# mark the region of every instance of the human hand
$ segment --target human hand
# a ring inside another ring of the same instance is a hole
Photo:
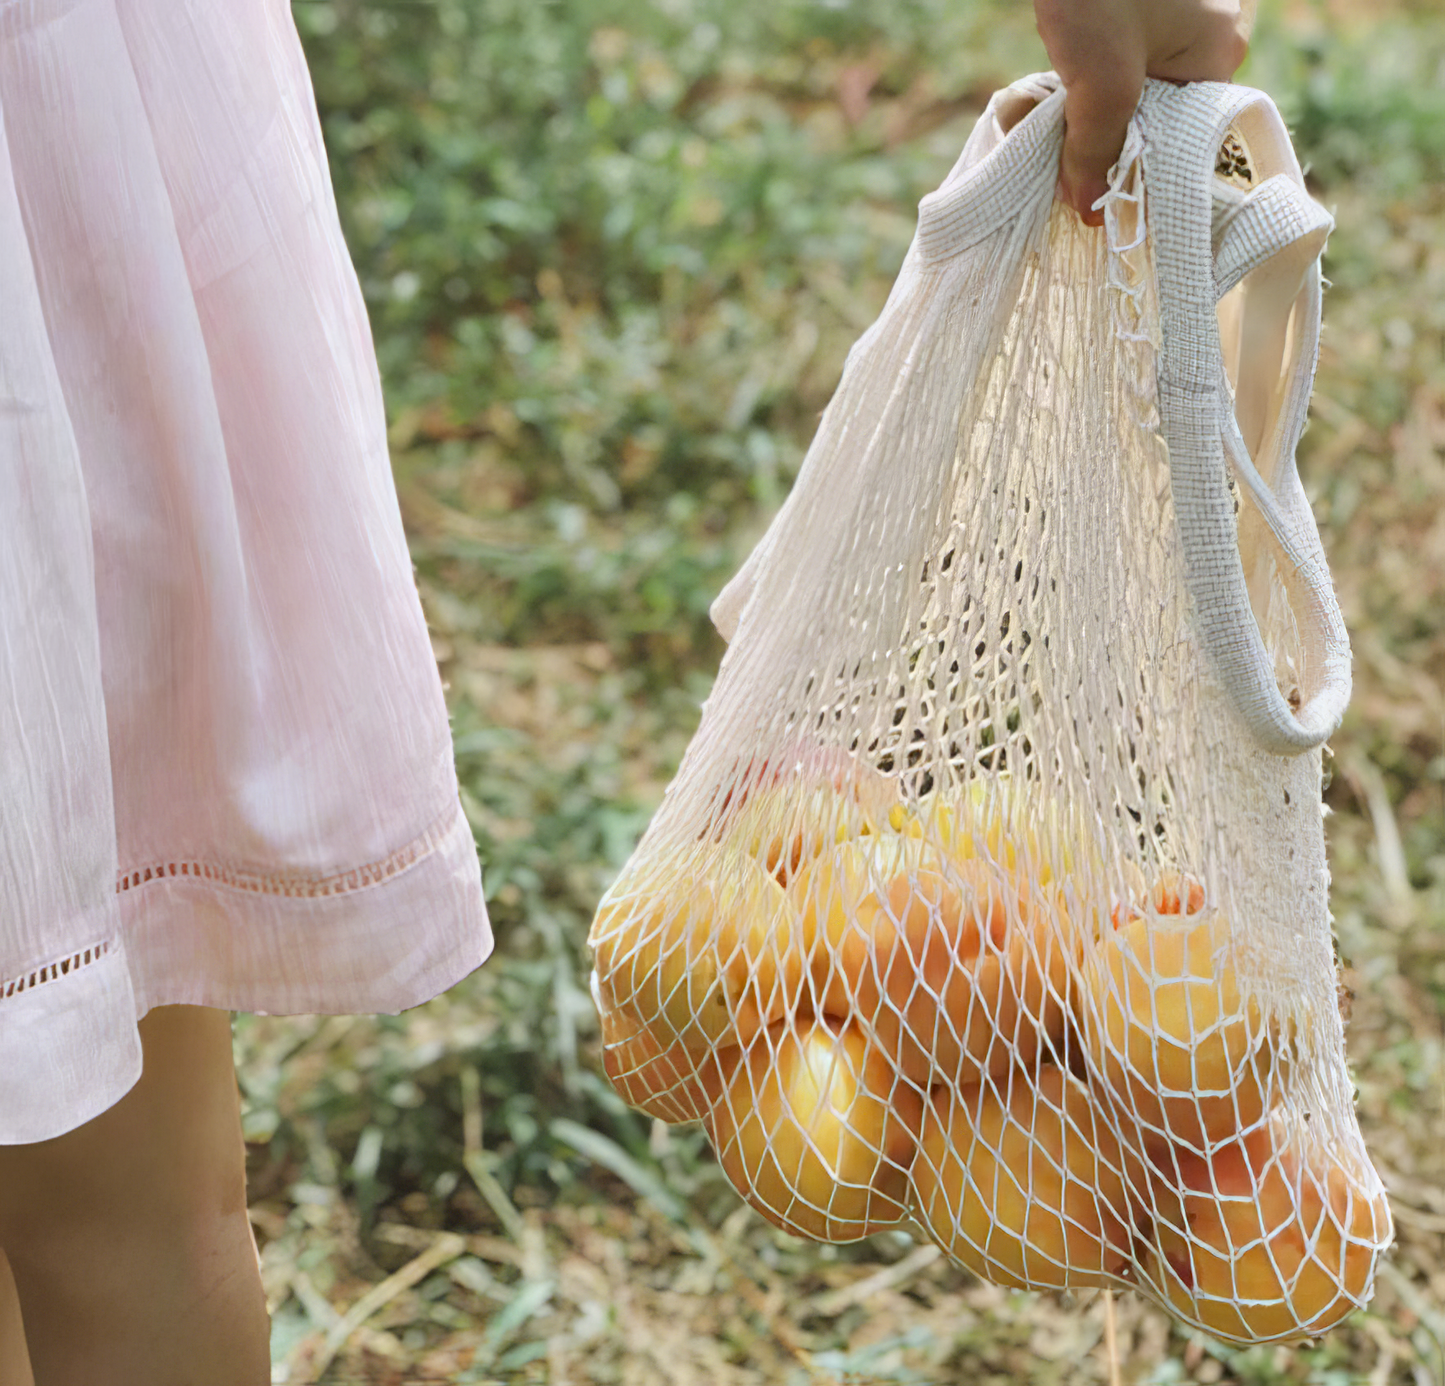
[[[1058,194],[1091,226],[1103,225],[1103,216],[1092,207],[1106,190],[1108,172],[1121,151],[1128,124],[1138,102],[1146,76],[1174,81],[1229,80],[1243,61],[1254,16],[1255,0],[1035,0],[1036,23],[1050,60],[1065,86],[1065,134]]]

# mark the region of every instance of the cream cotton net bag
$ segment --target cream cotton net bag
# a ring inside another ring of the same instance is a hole
[[[1320,321],[1319,258],[1331,220],[1308,196],[1279,114],[1263,94],[1227,84],[1147,85],[1094,231],[1055,200],[1064,95],[1048,73],[996,94],[947,180],[921,204],[918,231],[884,312],[855,346],[788,502],[713,612],[730,645],[695,739],[648,832],[598,911],[591,935],[607,1072],[628,1101],[665,1121],[703,1120],[725,1172],[747,1200],[782,1229],[833,1242],[907,1225],[988,1281],[1026,1288],[1134,1286],[1189,1322],[1236,1341],[1288,1340],[1321,1332],[1368,1298],[1391,1218],[1353,1112],[1328,912],[1319,751],[1349,699],[1349,647],[1294,457],[1312,385]]]

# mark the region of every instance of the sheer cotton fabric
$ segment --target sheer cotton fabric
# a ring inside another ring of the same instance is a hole
[[[338,224],[313,97],[288,7],[279,0],[25,0],[0,6],[0,790],[0,1143],[61,1135],[118,1100],[140,1072],[136,1019],[156,1004],[189,1003],[267,1012],[396,1011],[428,999],[484,961],[491,944],[474,845],[458,801],[446,709],[416,592],[389,466],[380,386],[365,311]]]

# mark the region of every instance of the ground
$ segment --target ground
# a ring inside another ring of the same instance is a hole
[[[959,1383],[1108,1381],[1104,1302],[998,1291],[894,1234],[837,1249],[777,1234],[731,1193],[697,1130],[661,1128],[625,1110],[601,1080],[583,940],[592,909],[656,806],[692,730],[721,652],[705,610],[784,496],[849,345],[879,310],[911,232],[917,198],[941,179],[990,89],[1045,64],[1026,7],[1001,0],[918,0],[883,8],[819,0],[392,4],[298,3],[346,228],[378,335],[401,501],[454,721],[464,801],[482,852],[499,949],[491,964],[443,998],[401,1018],[238,1018],[237,1050],[278,1382]],[[1353,1003],[1349,1042],[1362,1126],[1392,1195],[1399,1233],[1370,1309],[1312,1347],[1235,1351],[1177,1327],[1142,1301],[1115,1301],[1120,1380],[1445,1386],[1445,21],[1433,3],[1267,5],[1244,79],[1273,93],[1290,122],[1315,194],[1334,210],[1324,344],[1311,427],[1299,454],[1355,646],[1355,702],[1332,746],[1328,828],[1337,934]]]

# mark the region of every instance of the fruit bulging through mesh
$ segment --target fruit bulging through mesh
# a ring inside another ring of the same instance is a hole
[[[698,1070],[713,1062],[709,1056],[696,1060],[680,1043],[664,1048],[647,1028],[634,1029],[617,1009],[601,1008],[602,1054],[604,1071],[615,1089],[628,1104],[663,1121],[678,1123],[701,1119],[707,1108],[707,1094]]]
[[[1154,1134],[1200,1150],[1256,1126],[1278,1099],[1283,1077],[1283,1060],[1257,1003],[1242,996],[1233,961],[1230,923],[1221,913],[1167,914],[1157,908],[1152,915],[1134,914],[1105,935],[1093,963],[1093,1004],[1083,1009],[1093,1059],[1119,1101]],[[1156,898],[1179,907],[1179,897],[1163,892]]]
[[[1160,1162],[1178,1213],[1157,1220],[1157,1256],[1148,1259],[1144,1270],[1176,1312],[1221,1337],[1241,1342],[1284,1341],[1316,1335],[1335,1325],[1368,1298],[1377,1256],[1390,1240],[1390,1213],[1377,1179],[1361,1177],[1319,1150],[1308,1151],[1285,1137],[1277,1118],[1206,1157],[1177,1151]]]
[[[800,877],[793,891],[811,961],[813,987],[821,1012],[865,1025],[894,1066],[917,1084],[968,1083],[1033,1060],[1045,1036],[1056,1045],[1062,1039],[1071,962],[1077,967],[1077,950],[1064,943],[1073,934],[1061,901],[1026,885],[981,858],[948,859],[936,846],[916,838],[885,836],[846,844],[821,858]]]
[[[908,1169],[915,1152],[923,1102],[921,1094],[905,1085],[860,1028],[819,1022],[776,1025],[748,1046],[721,1053],[708,1082],[713,1089],[707,1128],[721,1165],[733,1184],[768,1219],[786,1231],[830,1242],[851,1242],[898,1223],[904,1217]]]
[[[1033,1073],[1016,1070],[1002,1086],[989,1082],[956,1089],[938,1088],[925,1113],[920,1148],[911,1176],[919,1218],[947,1254],[986,1280],[1015,1288],[1073,1288],[1110,1285],[1128,1273],[1130,1244],[1122,1160],[1112,1131],[1084,1085],[1063,1070],[1050,1066]]]
[[[737,854],[715,854],[688,868],[668,872],[655,868],[644,876],[620,882],[604,901],[590,933],[602,1003],[617,1007],[665,1048],[676,1042],[695,1055],[729,1044],[744,1043],[797,1006],[803,982],[805,958],[797,913],[778,883],[750,858]]]

